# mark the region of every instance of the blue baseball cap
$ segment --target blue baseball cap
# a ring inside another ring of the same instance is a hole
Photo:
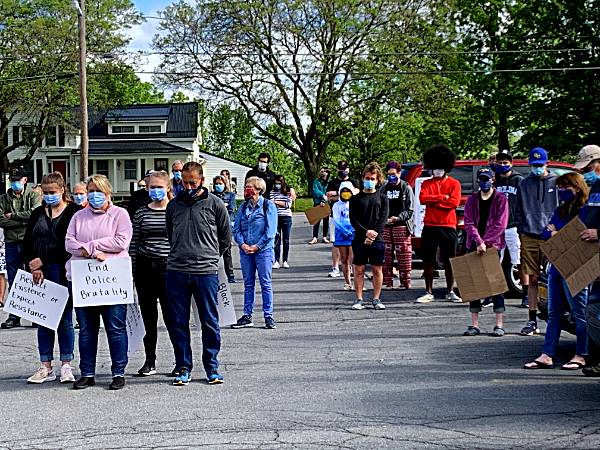
[[[546,164],[548,161],[548,157],[547,152],[543,148],[537,147],[532,150],[529,154],[529,163],[530,165],[535,164]]]
[[[492,171],[489,167],[481,167],[477,172],[477,179],[479,179],[479,177],[484,176],[490,179],[494,177],[494,175]]]

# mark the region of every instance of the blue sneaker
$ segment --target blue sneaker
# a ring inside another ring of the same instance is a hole
[[[191,374],[190,372],[187,368],[183,367],[179,370],[179,372],[178,376],[176,376],[173,382],[174,385],[181,386],[187,386],[189,383],[191,379]]]
[[[213,372],[213,373],[208,374],[207,380],[208,378],[208,384],[221,384],[224,382],[223,377],[222,375],[217,372]]]
[[[228,280],[229,283],[236,283],[237,281],[235,277],[235,275],[234,277],[233,275],[229,277]]]

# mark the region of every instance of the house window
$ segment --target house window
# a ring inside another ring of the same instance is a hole
[[[167,172],[168,174],[168,159],[164,158],[155,158],[154,161],[154,170],[163,170]]]
[[[135,160],[126,160],[124,161],[125,167],[125,179],[130,179],[137,180],[137,161]]]
[[[55,147],[57,142],[56,131],[56,127],[54,126],[50,126],[46,134],[46,146],[49,147]]]
[[[153,125],[151,126],[139,126],[139,133],[159,133],[162,131],[160,125],[155,126]]]
[[[64,126],[60,125],[59,124],[58,133],[58,146],[61,147],[65,147],[66,145],[66,141],[65,130]]]
[[[108,160],[96,160],[95,163],[96,164],[96,168],[95,173],[98,174],[106,176],[108,179],[109,173],[109,164]]]
[[[13,144],[14,144],[20,141],[20,137],[19,132],[20,127],[18,126],[13,126]]]
[[[134,133],[134,126],[113,126],[112,129],[112,133],[115,134]]]

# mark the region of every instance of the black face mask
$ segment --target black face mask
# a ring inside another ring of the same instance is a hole
[[[340,179],[344,179],[348,176],[348,172],[344,170],[338,170],[338,176]]]
[[[188,189],[184,190],[184,197],[190,200],[197,194],[202,187],[202,183],[200,183],[200,184],[197,188],[193,189]]]

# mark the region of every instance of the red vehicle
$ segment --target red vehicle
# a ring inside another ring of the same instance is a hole
[[[460,244],[465,244],[464,221],[464,206],[469,195],[478,189],[477,176],[477,172],[481,167],[488,166],[488,160],[460,160],[455,163],[454,169],[448,175],[458,180],[461,184],[462,189],[460,206],[456,209],[457,219],[457,228],[459,231],[459,248],[457,253],[461,254],[464,250]],[[402,165],[402,172],[401,177],[414,189],[416,179],[422,176],[429,176],[429,173],[423,173],[422,163],[408,163]],[[522,293],[522,289],[520,285],[517,268],[512,266],[508,252],[505,252],[505,257],[503,263],[509,288],[515,293]],[[573,171],[573,164],[558,162],[548,161],[548,168],[558,175]],[[521,174],[525,177],[531,173],[531,168],[527,160],[515,160],[513,162],[513,170]],[[413,236],[412,241],[413,249],[417,255],[420,248],[420,238]]]

